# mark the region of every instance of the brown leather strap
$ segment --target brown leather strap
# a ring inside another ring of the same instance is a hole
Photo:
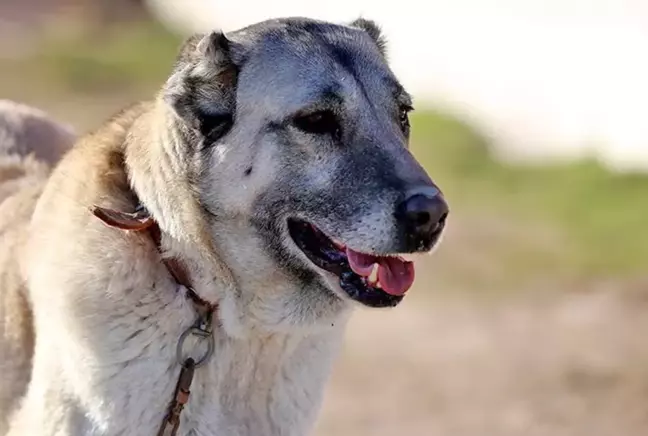
[[[180,416],[185,404],[189,401],[190,389],[192,382],[195,368],[195,364],[193,358],[188,358],[184,363],[179,376],[173,400],[169,406],[168,412],[163,421],[156,436],[176,436],[180,423]]]
[[[135,212],[130,213],[118,211],[97,206],[94,206],[92,210],[93,214],[109,226],[118,228],[124,230],[130,230],[139,231],[144,230],[156,224],[153,219],[143,207],[138,207]]]

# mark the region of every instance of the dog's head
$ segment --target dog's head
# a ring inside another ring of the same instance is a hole
[[[215,244],[240,286],[239,300],[255,310],[259,317],[294,322],[313,319],[346,307],[351,299],[371,307],[395,306],[400,301],[414,280],[414,267],[397,254],[430,251],[442,234],[448,210],[442,194],[408,150],[409,122],[412,100],[389,69],[379,29],[370,21],[358,20],[345,26],[298,18],[266,21],[226,35],[217,32],[190,38],[183,47],[174,71],[161,94],[161,101],[173,111],[173,148],[186,168]]]

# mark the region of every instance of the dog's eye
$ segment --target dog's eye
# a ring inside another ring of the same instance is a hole
[[[296,127],[304,132],[311,134],[329,134],[335,139],[339,139],[341,135],[341,128],[337,118],[333,112],[326,110],[297,116],[294,120],[294,123]]]
[[[231,114],[223,114],[213,115],[202,114],[200,122],[200,130],[202,134],[209,142],[213,142],[219,139],[227,133],[233,124],[233,119]]]
[[[410,128],[409,113],[413,110],[412,106],[404,105],[399,108],[399,120],[400,126],[403,132],[407,135],[409,135]]]

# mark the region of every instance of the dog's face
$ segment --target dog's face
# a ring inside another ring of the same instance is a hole
[[[410,98],[388,67],[377,27],[364,19],[345,26],[302,19],[283,19],[261,23],[226,36],[216,33],[188,41],[163,95],[179,116],[178,136],[183,139],[197,194],[212,229],[216,244],[241,285],[243,301],[270,310],[281,308],[282,317],[306,320],[346,306],[351,299],[371,307],[395,306],[414,280],[414,267],[397,254],[430,251],[441,236],[448,210],[442,195],[408,150]]]

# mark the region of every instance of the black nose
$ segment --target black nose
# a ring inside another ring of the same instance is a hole
[[[405,227],[406,244],[409,251],[420,251],[429,250],[438,239],[444,227],[449,210],[446,202],[443,197],[437,189],[429,187],[425,187],[411,191],[412,193],[401,204],[399,208],[399,219]]]

